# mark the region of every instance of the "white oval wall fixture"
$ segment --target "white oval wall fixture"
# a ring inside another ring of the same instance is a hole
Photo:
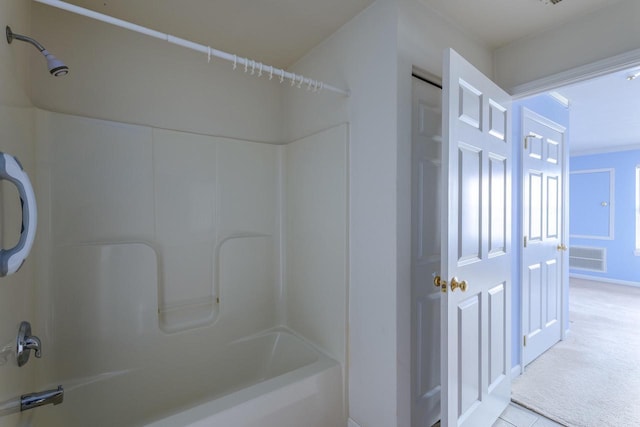
[[[625,78],[629,81],[632,81],[640,77],[640,71],[636,71],[631,74],[630,74]]]
[[[0,153],[0,179],[7,180],[16,186],[21,200],[22,214],[22,224],[20,236],[18,243],[13,247],[8,249],[0,248],[0,277],[8,276],[18,271],[29,254],[33,244],[36,232],[37,218],[37,210],[35,196],[30,180],[19,162],[15,157],[5,153]]]

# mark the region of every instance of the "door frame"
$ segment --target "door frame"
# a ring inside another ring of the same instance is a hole
[[[558,132],[563,134],[561,174],[562,184],[562,213],[560,221],[561,231],[561,243],[568,245],[569,234],[568,230],[569,222],[569,160],[569,145],[567,137],[567,128],[526,107],[522,106],[520,134],[518,143],[523,144],[526,118],[533,119]],[[519,335],[520,357],[519,361],[521,374],[525,373],[525,347],[523,337],[526,333],[524,329],[525,319],[524,311],[525,301],[525,295],[522,288],[525,273],[524,252],[520,246],[518,263],[520,267],[520,331]],[[560,340],[565,341],[567,330],[565,326],[565,302],[567,302],[567,295],[565,295],[565,286],[568,286],[568,253],[563,251],[560,258],[560,284],[561,288],[560,303],[561,308],[560,313],[561,331]],[[518,174],[521,181],[521,196],[518,201],[521,215],[518,219],[520,222],[519,245],[521,245],[525,234],[524,211],[524,194],[525,178],[524,157],[527,153],[522,149],[521,154]]]
[[[573,68],[509,88],[507,90],[512,96],[514,100],[518,100],[532,96],[538,95],[566,85],[584,81],[616,72],[635,67],[640,66],[640,49],[636,49]]]

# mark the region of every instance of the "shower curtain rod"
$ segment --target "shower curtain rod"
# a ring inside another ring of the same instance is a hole
[[[350,91],[337,88],[321,81],[315,80],[249,59],[232,54],[197,43],[154,30],[97,12],[58,0],[34,0],[34,1],[74,13],[123,28],[159,39],[206,54],[209,60],[214,56],[232,62],[234,70],[239,65],[244,67],[244,71],[253,74],[257,72],[259,77],[268,74],[270,81],[274,76],[279,77],[281,83],[286,79],[291,85],[300,88],[304,86],[309,90],[316,92],[326,90],[349,97]]]

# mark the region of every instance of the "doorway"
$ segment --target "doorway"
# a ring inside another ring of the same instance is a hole
[[[625,303],[638,299],[637,276],[640,260],[634,255],[635,205],[635,168],[640,161],[639,130],[634,128],[636,120],[625,119],[627,112],[632,115],[635,107],[616,97],[616,92],[634,101],[640,93],[640,85],[633,85],[636,67],[555,90],[571,102],[571,213],[569,221],[571,254],[569,258],[571,280],[570,313],[571,327],[566,341],[554,347],[529,366],[521,380],[535,380],[536,385],[548,391],[534,399],[539,404],[544,404],[542,396],[551,400],[537,409],[546,415],[573,424],[585,424],[577,416],[587,416],[593,425],[613,425],[613,419],[617,419],[617,425],[634,425],[640,422],[638,411],[626,409],[635,407],[635,402],[625,400],[624,390],[640,381],[640,376],[634,374],[634,369],[623,369],[626,350],[633,346],[633,336],[614,339],[634,322],[626,314]],[[616,384],[604,400],[596,396],[609,384]],[[514,384],[514,396],[518,399],[522,389],[520,377]],[[588,408],[571,407],[570,402],[578,403],[591,402]],[[577,355],[582,359],[565,364],[569,354]],[[610,332],[599,337],[596,332],[604,328]],[[570,400],[562,398],[556,391],[572,396]],[[566,402],[560,407],[553,407],[557,401]],[[626,141],[623,130],[631,130]],[[541,367],[550,365],[547,372]],[[586,111],[593,104],[594,111]],[[612,395],[620,396],[609,401]],[[596,380],[601,374],[603,381]],[[576,347],[581,342],[585,347]],[[559,381],[555,386],[550,381]]]
[[[568,144],[569,110],[547,94],[544,94],[514,103],[514,132],[518,138],[520,154],[515,170],[514,196],[518,202],[518,230],[513,233],[520,236],[517,250],[519,258],[517,277],[514,288],[514,328],[519,334],[514,333],[514,358],[520,366],[516,373],[563,338],[566,327],[567,249],[568,239],[567,225],[568,163]]]
[[[440,420],[440,397],[441,393],[440,374],[440,345],[441,333],[440,310],[440,288],[432,285],[432,280],[440,270],[441,256],[441,243],[439,226],[443,200],[442,181],[442,92],[439,79],[429,75],[414,73],[412,79],[413,104],[412,109],[412,246],[412,273],[411,356],[412,373],[411,377],[412,419],[412,426],[431,426]]]

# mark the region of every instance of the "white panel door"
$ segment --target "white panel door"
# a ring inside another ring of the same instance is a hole
[[[443,199],[442,182],[442,92],[439,88],[414,78],[413,83],[412,158],[412,337],[412,392],[412,426],[431,426],[440,419],[440,289],[433,286],[433,275],[440,270],[441,257],[440,220]]]
[[[446,50],[444,59],[443,112],[443,175],[448,178],[445,188],[447,198],[442,217],[442,251],[441,284],[441,342],[442,420],[444,426],[491,426],[506,407],[510,399],[511,253],[511,189],[512,147],[510,131],[510,97],[453,50]]]
[[[526,366],[562,338],[562,283],[563,253],[566,247],[563,243],[563,155],[565,148],[565,128],[525,108],[523,114],[523,190],[523,232],[524,236],[522,262],[522,301],[523,362]]]

